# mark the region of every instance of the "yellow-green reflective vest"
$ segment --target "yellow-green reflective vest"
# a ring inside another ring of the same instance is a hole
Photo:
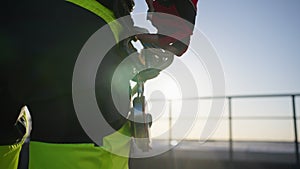
[[[19,118],[24,118],[26,122],[26,132],[22,140],[18,143],[11,145],[6,145],[0,146],[0,169],[17,169],[18,167],[19,157],[22,146],[28,136],[29,132],[29,122],[26,113],[28,110],[26,106],[24,106],[21,110]]]
[[[17,169],[18,167],[19,156],[23,142],[20,143],[12,145],[0,146],[0,168],[3,169]]]
[[[75,4],[92,12],[103,19],[110,27],[114,35],[116,42],[119,42],[119,33],[121,32],[122,28],[122,26],[117,22],[115,17],[113,11],[112,11],[101,4],[95,0],[66,0],[68,1]]]
[[[121,151],[123,155],[125,154],[129,155],[130,151],[130,145],[131,141],[130,137],[124,138],[117,132],[103,138],[103,147],[96,147],[93,143],[73,144],[58,144],[41,142],[31,141],[30,144],[30,154],[29,169],[128,169],[128,157],[120,156],[114,154],[108,151],[111,150],[118,149],[118,151]],[[88,10],[101,17],[104,21],[108,23],[114,35],[116,42],[120,41],[119,40],[119,34],[122,28],[120,24],[116,21],[113,12],[104,6],[99,3],[95,0],[66,0]],[[131,124],[127,123],[119,130],[119,132],[129,136],[130,130],[130,125]]]
[[[131,140],[128,136],[128,139],[125,139],[117,132],[116,132],[104,138],[104,144],[102,147],[98,147],[91,143],[75,144],[59,144],[36,142],[34,141],[30,142],[30,154],[29,169],[128,169],[128,157],[119,156],[106,150],[110,150],[117,149],[122,152],[123,156],[125,154],[129,155],[130,149]],[[130,127],[128,122],[118,131],[123,134],[130,133],[129,129]]]

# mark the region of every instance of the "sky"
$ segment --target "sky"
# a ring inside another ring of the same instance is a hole
[[[258,93],[262,94],[269,93],[289,93],[300,92],[300,80],[299,76],[300,68],[300,59],[299,55],[300,39],[300,1],[296,0],[229,0],[225,1],[219,0],[202,0],[198,5],[198,16],[197,25],[208,37],[214,45],[218,53],[224,69],[227,86],[227,94],[252,94]]]
[[[273,94],[292,93],[300,93],[300,58],[299,54],[300,44],[300,0],[200,0],[198,4],[197,11],[196,29],[200,30],[210,41],[214,47],[217,53],[223,69],[226,83],[226,95]],[[294,139],[293,130],[293,125],[290,120],[265,120],[262,119],[253,121],[241,120],[235,121],[233,127],[234,136],[238,139],[267,140],[281,140],[290,141]],[[254,100],[243,100],[234,102],[233,110],[236,116],[291,116],[291,104],[289,98],[277,98],[266,100],[262,99]],[[202,85],[199,90],[198,96],[206,96],[211,94],[211,85],[209,81],[209,75],[205,73],[205,65],[201,65],[201,70],[195,74],[202,74],[198,84]],[[217,138],[227,138],[226,133],[228,133],[228,121],[224,120],[219,125],[215,134]],[[166,95],[171,98],[180,96],[180,89],[176,89],[176,85],[174,82],[173,85],[165,86]],[[136,1],[136,13],[146,11],[145,3],[142,1]],[[195,124],[196,129],[192,130],[191,139],[197,136],[203,123],[200,122]],[[157,80],[160,87],[164,74]],[[188,60],[188,56],[183,56],[182,60]],[[299,98],[297,102],[297,109],[300,103]],[[158,131],[164,125],[160,125],[157,130]],[[226,110],[224,114],[226,118]],[[168,124],[164,124],[166,128]]]
[[[225,1],[221,0],[200,0],[198,4],[197,15],[196,28],[206,35],[213,45],[215,47],[224,70],[226,83],[226,92],[228,95],[288,93],[300,93],[300,79],[298,74],[300,71],[300,59],[299,55],[300,43],[300,1],[296,0],[229,0]],[[146,10],[145,2],[141,1],[136,1],[136,13],[141,12]]]

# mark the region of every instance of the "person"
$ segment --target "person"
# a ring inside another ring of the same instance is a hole
[[[3,145],[13,145],[5,134],[11,132],[20,107],[24,105],[28,106],[32,116],[32,132],[30,138],[30,156],[29,169],[63,169],[70,168],[74,169],[95,168],[124,169],[128,168],[128,158],[118,156],[107,151],[103,147],[95,145],[82,128],[76,116],[72,100],[72,73],[79,52],[82,46],[89,37],[93,33],[108,22],[122,16],[129,15],[134,3],[130,0],[69,0],[80,7],[62,2],[50,1],[44,4],[37,2],[40,6],[32,6],[25,2],[20,3],[14,8],[16,13],[7,12],[5,16],[10,15],[5,20],[7,26],[5,32],[12,37],[7,50],[7,57],[1,57],[1,77],[5,83],[1,84],[1,94],[6,97],[1,97],[1,116],[9,119],[1,124],[1,140]],[[99,106],[104,112],[103,116],[114,129],[130,135],[128,120],[119,113],[113,105],[110,89],[112,73],[119,63],[126,57],[126,53],[117,44],[105,57],[97,73],[97,79],[104,77],[108,79],[102,81],[96,80],[96,93],[100,90],[107,93],[100,95],[96,95]],[[124,78],[122,89],[128,89],[128,84]],[[111,30],[111,36],[117,37],[118,30]],[[109,15],[104,15],[100,12],[108,11]],[[147,38],[139,37],[143,42]],[[82,11],[88,9],[90,12]]]
[[[54,168],[58,169],[69,168],[76,169],[89,168],[128,169],[128,157],[123,157],[109,152],[110,146],[124,147],[129,154],[129,140],[118,140],[113,133],[108,134],[104,139],[103,145],[98,145],[84,132],[77,119],[72,100],[72,73],[70,68],[74,68],[76,59],[81,48],[76,45],[70,45],[64,46],[65,42],[62,46],[76,49],[77,53],[72,53],[65,57],[69,57],[69,63],[64,63],[71,67],[55,67],[64,73],[66,68],[68,72],[68,82],[64,84],[55,84],[57,88],[65,87],[68,93],[54,96],[46,101],[31,103],[30,106],[33,118],[33,128],[30,146],[30,156],[29,169],[50,169]],[[113,105],[112,98],[110,90],[112,73],[117,65],[116,63],[120,63],[124,57],[119,55],[121,54],[119,46],[117,45],[107,53],[101,64],[97,74],[96,83],[96,93],[100,93],[98,90],[101,90],[101,94],[96,95],[99,107],[105,119],[116,131],[130,135],[129,126],[125,117],[120,114]],[[92,14],[99,18],[98,20],[91,20],[97,24],[98,29],[110,22],[121,16],[128,15],[133,7],[133,1],[125,0],[68,0],[70,3],[68,5],[78,10],[80,8],[90,12],[76,11],[80,13],[87,13]],[[70,28],[74,35],[80,34],[90,23],[86,25],[82,19],[78,18],[74,21],[77,28]],[[111,28],[110,36],[118,40],[119,30]],[[53,121],[49,120],[49,116],[60,120],[55,120],[55,125],[53,125]],[[61,76],[50,73],[56,78],[60,78]],[[93,35],[89,30],[90,35]],[[49,87],[50,90],[54,87]],[[88,38],[86,36],[85,42]],[[54,58],[48,58],[51,60]]]
[[[1,48],[3,48],[1,58],[1,78],[2,82],[0,86],[1,100],[1,117],[0,130],[0,149],[1,161],[0,168],[15,169],[19,163],[17,159],[22,144],[19,140],[23,137],[14,126],[22,106],[27,105],[32,116],[32,128],[29,153],[30,158],[29,169],[69,169],[95,168],[124,169],[128,168],[128,158],[115,155],[107,151],[103,147],[95,145],[82,128],[76,116],[72,100],[72,74],[79,51],[89,37],[102,26],[108,24],[106,19],[115,19],[114,11],[117,15],[122,15],[128,10],[123,8],[123,2],[130,2],[125,0],[113,2],[109,0],[98,1],[92,0],[79,0],[78,3],[82,3],[90,7],[100,9],[100,11],[110,11],[106,18],[102,15],[84,11],[84,9],[63,1],[47,1],[41,4],[38,0],[31,3],[22,2],[15,4],[8,2],[6,6],[14,6],[12,10],[3,9],[0,16],[5,26],[1,28]],[[118,131],[129,133],[127,125],[125,121],[121,123],[116,122],[112,124]],[[110,36],[114,36],[113,30]],[[8,156],[7,152],[14,156]]]
[[[22,147],[24,144],[29,135],[30,131],[30,115],[26,106],[24,106],[20,111],[19,117],[16,118],[15,122],[11,121],[5,122],[4,121],[1,127],[3,126],[0,131],[1,137],[2,138],[0,142],[0,168],[13,169],[17,169],[18,167],[20,154]]]
[[[0,79],[1,77],[0,92],[1,97],[0,100],[0,108],[1,106],[0,115],[1,119],[0,126],[0,168],[7,169],[16,169],[18,168],[20,152],[25,141],[29,133],[29,118],[27,114],[26,116],[25,109],[26,109],[22,99],[19,99],[16,86],[21,87],[25,81],[16,85],[15,81],[21,77],[17,74],[22,72],[22,68],[24,68],[21,62],[21,50],[17,50],[16,46],[20,45],[17,37],[20,35],[20,32],[15,32],[16,24],[15,20],[16,18],[14,11],[20,8],[21,2],[11,11],[7,11],[7,8],[1,6],[0,15],[3,25],[1,26],[0,37],[1,50],[0,63]],[[9,2],[5,2],[4,6],[9,5],[7,6],[13,5]]]

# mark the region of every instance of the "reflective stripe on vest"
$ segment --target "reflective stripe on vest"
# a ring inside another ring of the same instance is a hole
[[[124,139],[123,135],[130,135],[130,123],[125,123],[125,125],[117,132],[111,134],[103,138],[104,145],[101,147],[96,146],[92,143],[79,143],[73,144],[69,143],[49,143],[33,141],[30,142],[29,159],[29,169],[128,169],[128,158],[130,151],[131,138]],[[126,156],[125,157],[121,156],[111,153],[112,151],[119,152]]]
[[[89,143],[77,144],[61,144],[47,143],[31,141],[30,144],[30,149],[29,153],[30,153],[29,169],[128,169],[128,158],[115,155],[105,150],[101,147],[97,147],[93,144]]]
[[[18,167],[19,156],[22,146],[23,142],[20,143],[12,145],[2,146],[0,146],[0,168],[3,169],[17,169]]]
[[[122,26],[117,22],[115,17],[113,11],[112,11],[101,4],[95,0],[66,0],[79,6],[90,11],[100,17],[107,23],[108,23],[114,35],[114,37],[117,43],[119,40],[119,33],[121,32],[122,28]]]

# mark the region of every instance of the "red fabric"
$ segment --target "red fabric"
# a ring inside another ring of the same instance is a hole
[[[179,19],[173,20],[172,20],[167,17],[157,16],[153,15],[152,20],[153,25],[157,27],[159,32],[159,30],[168,30],[168,32],[172,37],[165,36],[164,38],[159,38],[160,45],[164,46],[176,42],[178,38],[180,40],[190,36],[191,35],[193,30],[184,23],[185,22]],[[179,13],[176,8],[174,4],[168,7],[162,5],[157,1],[153,1],[153,5],[155,12],[159,12],[174,15],[180,17]],[[198,0],[193,0],[193,3],[196,4]]]
[[[155,10],[155,12],[158,12],[170,14],[177,16],[179,16],[179,14],[175,6],[176,5],[171,5],[170,7],[166,7],[162,5],[157,1],[154,1],[153,4],[153,6]]]
[[[198,0],[192,0],[193,5],[194,3],[195,8],[197,8],[197,6]]]

